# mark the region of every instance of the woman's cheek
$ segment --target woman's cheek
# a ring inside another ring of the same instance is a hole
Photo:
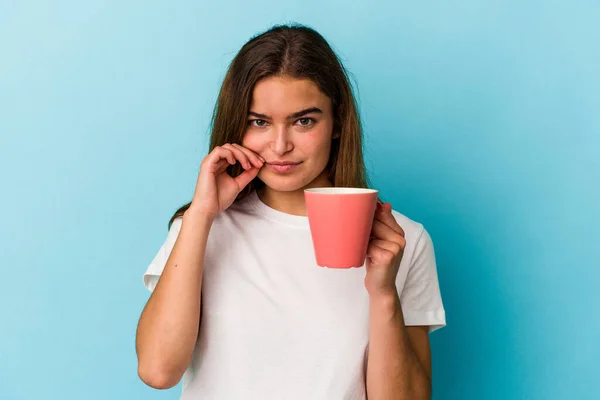
[[[330,129],[324,124],[316,129],[306,132],[303,137],[305,146],[310,147],[313,152],[323,149],[325,151],[329,149],[331,145],[332,138],[332,134]]]
[[[248,131],[245,134],[242,141],[242,146],[247,148],[255,152],[260,154],[266,143],[264,139],[260,138],[260,136]]]

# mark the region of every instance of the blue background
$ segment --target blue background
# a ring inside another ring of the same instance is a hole
[[[271,0],[210,2],[171,1],[0,1],[0,176],[1,180],[0,399],[177,399],[182,387],[160,392],[145,386],[137,377],[134,344],[137,319],[149,295],[140,278],[165,238],[168,219],[176,208],[191,199],[200,162],[207,150],[209,117],[227,64],[247,39],[275,23],[294,21],[309,24],[321,32],[337,50],[356,80],[365,130],[367,163],[373,182],[395,209],[424,224],[433,237],[449,326],[432,335],[435,399],[598,399],[600,247],[598,241],[600,190],[600,4],[593,1],[395,1],[363,2],[302,0],[284,4]]]

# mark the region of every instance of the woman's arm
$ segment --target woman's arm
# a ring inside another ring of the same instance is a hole
[[[199,331],[201,302],[201,289],[204,257],[207,241],[213,218],[196,211],[191,207],[184,213],[181,229],[161,276],[142,313],[138,325],[136,337],[136,350],[138,358],[138,374],[143,381],[150,386],[159,389],[166,389],[174,386],[179,382],[190,362]]]
[[[370,318],[369,333],[370,337],[368,354],[367,377],[367,396],[369,400],[415,400],[431,398],[431,359],[428,334],[428,327],[405,327],[400,301],[397,293],[386,295],[370,297]]]
[[[257,175],[265,160],[253,151],[239,145],[226,143],[222,146],[216,146],[202,161],[192,202],[183,217],[182,225],[159,280],[141,315],[136,336],[136,349],[138,357],[138,374],[143,381],[150,386],[161,389],[173,387],[179,382],[190,362],[199,333],[201,304],[201,291],[204,257],[209,234],[213,222],[217,215],[228,208],[240,193]],[[239,162],[245,170],[234,178],[228,174],[227,168]]]
[[[372,236],[367,251],[365,286],[370,296],[369,346],[366,383],[368,400],[414,400],[431,398],[431,356],[427,326],[405,326],[403,313],[396,283],[399,268],[406,245],[405,232],[393,215],[391,203],[378,204],[373,223]],[[437,283],[432,245],[426,242],[418,251],[416,263],[411,266],[412,280],[420,284],[413,284],[410,292],[417,292],[408,298],[408,287],[404,287],[403,299],[431,294],[435,299],[435,288],[432,282]],[[423,230],[420,239],[427,232]],[[429,293],[425,291],[429,287]]]

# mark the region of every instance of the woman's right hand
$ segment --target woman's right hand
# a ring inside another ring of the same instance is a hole
[[[240,145],[230,143],[215,147],[202,161],[194,195],[190,208],[201,214],[213,219],[221,212],[229,208],[237,196],[256,176],[264,164],[265,160],[254,152]],[[245,171],[235,178],[229,175],[226,171],[229,165],[233,165],[239,161]]]

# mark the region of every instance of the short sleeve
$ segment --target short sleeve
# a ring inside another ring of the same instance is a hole
[[[145,287],[152,292],[156,286],[160,276],[161,275],[181,229],[182,222],[182,218],[180,217],[174,220],[167,234],[167,237],[145,272],[142,280]]]
[[[423,229],[418,237],[406,280],[400,296],[406,326],[429,326],[429,333],[446,326],[445,310],[444,309],[440,291],[434,249],[432,240],[427,231]]]

